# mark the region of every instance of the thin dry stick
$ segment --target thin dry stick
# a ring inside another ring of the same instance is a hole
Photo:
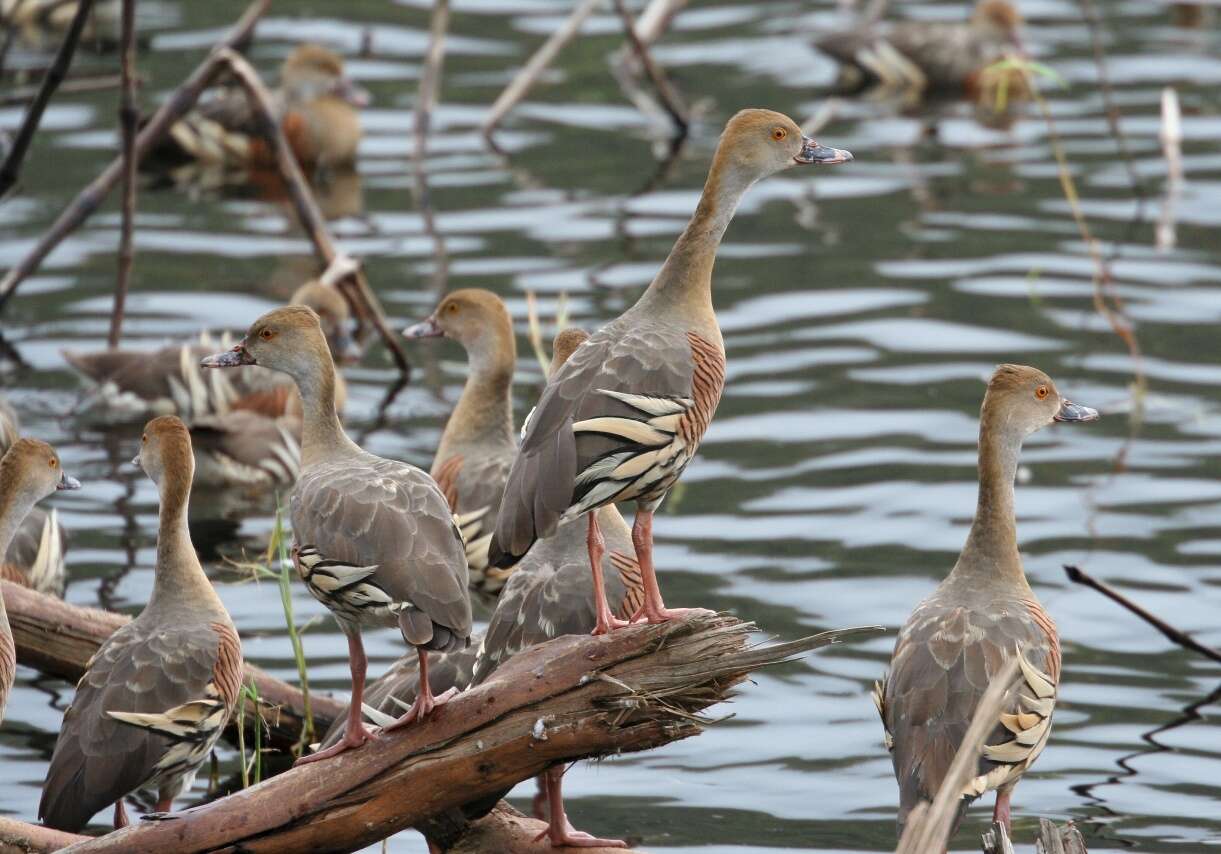
[[[635,21],[635,33],[643,44],[650,45],[664,34],[673,18],[681,9],[687,5],[688,0],[652,0]]]
[[[1195,640],[1189,635],[1165,622],[1126,597],[1109,585],[1094,578],[1076,566],[1065,565],[1064,569],[1070,581],[1089,587],[1103,594],[1151,625],[1172,642],[1203,655],[1216,662],[1221,663],[1221,652],[1204,645]]]
[[[1159,252],[1167,252],[1174,248],[1177,242],[1176,225],[1176,213],[1183,187],[1182,134],[1180,106],[1176,90],[1172,87],[1164,87],[1161,100],[1161,130],[1159,135],[1167,165],[1167,181],[1161,209],[1155,231],[1155,245]]]
[[[254,0],[226,38],[174,93],[161,105],[138,135],[136,145],[137,160],[142,159],[152,147],[195,103],[202,92],[213,80],[222,67],[217,51],[224,47],[243,43],[248,39],[257,21],[269,5],[271,0]],[[94,213],[122,176],[122,159],[117,157],[91,182],[75,198],[18,264],[9,270],[0,284],[0,310],[21,282],[36,270],[49,253],[69,234]]]
[[[1146,194],[1121,124],[1121,112],[1114,100],[1114,93],[1107,69],[1106,58],[1101,39],[1102,20],[1099,12],[1092,0],[1080,0],[1084,17],[1090,29],[1092,48],[1108,124],[1124,162],[1133,191],[1139,202],[1143,204]]]
[[[680,134],[686,134],[689,124],[688,117],[679,97],[658,64],[654,60],[648,47],[638,36],[635,21],[624,0],[613,0],[622,22],[626,38],[646,74],[652,83],[662,105],[671,118]]]
[[[919,817],[919,821],[908,822],[895,854],[927,854],[945,850],[962,796],[962,790],[976,773],[981,750],[985,740],[995,727],[1004,702],[1018,671],[1018,656],[1011,656],[999,673],[995,675],[980,701],[967,731],[930,808]]]
[[[259,121],[262,134],[269,140],[274,151],[276,166],[283,180],[302,227],[313,244],[318,259],[328,267],[339,254],[309,185],[276,118],[272,98],[255,69],[239,54],[228,48],[222,48],[217,54],[244,90]],[[355,265],[350,274],[341,278],[337,283],[355,309],[375,328],[390,351],[400,372],[409,376],[410,368],[400,343],[389,327],[379,302],[370,289],[361,268]]]
[[[489,136],[504,117],[528,92],[541,74],[559,52],[579,31],[584,22],[604,0],[581,0],[563,24],[531,57],[510,83],[495,100],[482,126],[483,135]]]
[[[88,93],[118,88],[122,85],[121,75],[115,74],[108,74],[95,76],[85,76],[66,79],[57,90],[61,93]],[[0,105],[21,105],[28,104],[38,94],[38,87],[33,86],[15,88],[0,96]],[[137,83],[142,84],[144,79],[138,76]]]
[[[121,23],[121,67],[122,89],[119,113],[123,164],[123,189],[117,278],[108,337],[108,348],[118,348],[124,316],[125,305],[134,258],[133,249],[133,231],[136,203],[137,184],[135,143],[138,130],[138,109],[136,98],[135,60],[136,56],[135,33],[135,0],[122,0]]]
[[[437,227],[434,215],[426,165],[432,112],[438,101],[445,50],[445,41],[449,23],[449,0],[435,0],[430,28],[430,45],[424,61],[415,113],[414,132],[414,192],[426,234],[432,239],[434,250],[433,290],[439,295],[444,292],[448,277],[448,255],[444,238]]]
[[[0,169],[0,198],[5,197],[16,183],[23,162],[46,107],[55,91],[66,76],[82,33],[93,6],[93,0],[79,0],[77,11],[52,64],[41,82],[38,94],[27,110],[24,120]]]

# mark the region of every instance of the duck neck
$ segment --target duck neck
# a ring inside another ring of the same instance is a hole
[[[511,330],[507,339],[469,348],[470,372],[457,405],[446,425],[437,453],[438,459],[444,459],[461,450],[461,446],[470,443],[501,442],[514,445],[511,392],[516,352]]]
[[[335,401],[336,375],[333,360],[324,346],[314,358],[306,360],[303,367],[293,373],[302,400],[303,418],[301,453],[301,464],[303,469],[323,460],[336,456],[360,452],[359,447],[348,438],[340,422]]]
[[[711,307],[711,278],[717,249],[742,197],[756,180],[729,166],[719,151],[714,159],[694,215],[678,239],[642,301],[660,305],[692,303]]]
[[[212,610],[219,605],[219,600],[201,565],[190,538],[188,523],[188,505],[191,477],[164,473],[159,484],[160,502],[156,565],[153,589],[148,605],[152,611],[185,607],[193,611],[203,609]]]
[[[36,503],[36,498],[24,490],[17,488],[0,489],[0,562],[2,562],[9,546],[20,528],[22,522]],[[18,486],[14,483],[12,487]]]
[[[1014,484],[1023,436],[1014,430],[994,429],[990,419],[986,414],[981,420],[979,446],[979,488],[976,514],[966,543],[954,573],[971,575],[986,574],[990,579],[1026,585],[1017,542],[1014,503]]]

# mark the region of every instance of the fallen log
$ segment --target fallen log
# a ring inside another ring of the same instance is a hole
[[[78,842],[87,841],[88,837],[56,830],[42,825],[32,824],[0,816],[0,854],[49,854]]]
[[[791,660],[805,652],[850,637],[879,633],[880,626],[829,632],[787,643],[751,647],[748,642],[752,626],[730,617],[701,612],[682,620],[621,630],[607,636],[566,636],[523,652],[504,665],[487,682],[454,698],[422,723],[379,737],[376,747],[352,751],[326,762],[299,766],[255,786],[161,820],[145,821],[64,850],[75,852],[173,851],[177,854],[208,852],[352,851],[374,843],[438,813],[498,793],[558,762],[647,749],[699,733],[707,722],[700,712],[733,696],[733,687],[758,667]]]
[[[506,803],[501,802],[487,815],[462,827],[460,832],[448,837],[439,847],[448,854],[555,854],[556,850],[545,836],[539,838],[547,829],[546,822],[524,815]],[[592,847],[580,849],[583,854],[632,854],[635,849]],[[437,840],[429,834],[428,839],[435,844]]]
[[[132,618],[125,615],[73,605],[4,580],[0,582],[20,663],[74,683],[82,676],[89,660],[103,641]],[[272,745],[287,748],[298,743],[304,722],[304,698],[298,689],[269,675],[247,661],[245,668],[245,682],[254,681],[260,700],[259,715],[245,715],[251,729],[260,717],[267,723]],[[316,731],[324,731],[344,710],[344,704],[329,697],[312,694],[310,700]],[[235,733],[231,723],[230,736]]]

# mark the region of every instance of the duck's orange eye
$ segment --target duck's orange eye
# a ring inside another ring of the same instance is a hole
[[[772,134],[772,138],[777,141],[782,141],[787,137],[788,133],[786,129],[779,127],[773,129]]]
[[[450,314],[454,314],[458,311],[458,307],[457,303],[450,303],[447,308],[447,310]]]
[[[147,434],[143,434],[142,437],[142,444],[146,444],[148,439]]]
[[[275,334],[273,330],[269,328],[263,328],[259,333],[260,338],[265,341],[269,341],[274,338]]]
[[[49,458],[49,466],[53,469],[57,467],[58,463],[56,459],[55,458],[51,458],[50,460]]]
[[[1045,399],[1049,395],[1049,390],[1047,386],[1041,385],[1036,389],[1035,394],[1038,399],[1041,400]]]

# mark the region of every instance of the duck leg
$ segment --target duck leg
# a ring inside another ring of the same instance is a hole
[[[540,775],[539,780],[545,785],[550,819],[548,827],[533,840],[537,842],[548,836],[552,847],[600,847],[627,848],[627,843],[621,840],[601,839],[575,829],[568,820],[562,799],[562,778],[566,770],[565,766],[554,766]]]
[[[155,811],[158,813],[168,813],[172,811],[173,795],[160,795],[160,794],[155,806]]]
[[[545,772],[535,777],[536,785],[536,792],[532,799],[532,815],[537,819],[542,820],[546,820],[547,816],[546,809],[548,788],[546,775]]]
[[[308,764],[337,755],[347,750],[357,748],[376,737],[365,725],[362,718],[363,693],[367,668],[367,658],[365,654],[359,628],[343,626],[348,640],[350,665],[352,680],[352,691],[347,723],[341,740],[326,750],[300,757],[294,765]]]
[[[1011,832],[1011,820],[1010,799],[1012,788],[1006,787],[997,790],[993,815],[993,822],[1002,824],[1007,832]]]
[[[640,508],[636,512],[632,530],[632,538],[641,572],[644,595],[644,600],[640,609],[632,618],[633,623],[642,617],[650,624],[662,622],[682,617],[703,609],[686,608],[670,609],[665,606],[656,576],[653,561],[653,539],[652,532],[653,510]]]
[[[605,553],[605,541],[597,521],[596,510],[587,513],[588,525],[587,543],[594,588],[594,596],[597,619],[596,625],[591,634],[600,635],[609,633],[611,630],[628,626],[629,622],[616,618],[610,610],[606,596],[602,565],[602,560]]]
[[[439,695],[434,695],[431,690],[428,672],[428,654],[425,649],[417,647],[419,675],[419,686],[416,697],[412,704],[403,715],[393,722],[384,727],[384,731],[393,731],[415,721],[424,719],[437,707],[447,702],[459,692],[456,688],[451,688]]]
[[[126,827],[129,823],[127,815],[125,810],[123,798],[121,797],[115,802],[113,823],[116,830]]]

